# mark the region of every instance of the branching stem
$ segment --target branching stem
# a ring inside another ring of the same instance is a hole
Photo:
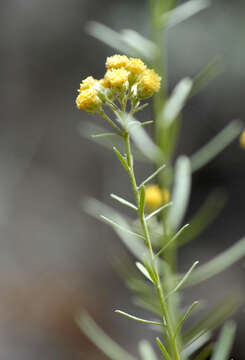
[[[141,215],[139,211],[138,213],[144,234],[146,244],[147,248],[148,248],[153,270],[156,276],[155,286],[162,312],[163,323],[166,324],[166,329],[168,334],[173,360],[181,360],[172,324],[168,310],[167,303],[164,295],[159,273],[157,268],[156,257],[153,250],[149,231],[144,212]],[[130,141],[130,137],[129,133],[125,133],[123,137],[124,138],[125,148],[128,166],[129,169],[128,172],[134,195],[137,207],[139,209],[140,200],[140,196],[139,189],[137,186],[133,165],[133,157],[131,149]]]

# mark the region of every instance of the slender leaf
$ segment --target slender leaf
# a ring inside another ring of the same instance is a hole
[[[128,45],[126,44],[125,43],[120,34],[108,27],[100,23],[93,21],[92,22],[88,22],[86,26],[86,30],[90,35],[109,46],[120,51],[120,52],[128,54],[130,53],[130,49]]]
[[[83,209],[90,215],[101,221],[101,212],[107,217],[111,219],[118,224],[123,227],[130,231],[126,233],[118,227],[112,227],[127,248],[135,257],[141,260],[144,254],[147,253],[147,249],[142,240],[135,236],[131,235],[131,229],[128,222],[125,218],[125,216],[123,216],[118,212],[114,209],[104,204],[97,200],[90,198],[83,199]]]
[[[154,283],[154,280],[152,278],[150,274],[144,265],[139,262],[136,262],[136,265],[140,272],[149,280],[153,283]]]
[[[168,28],[175,26],[184,21],[195,15],[201,11],[205,9],[210,5],[210,1],[206,0],[191,0],[175,8],[169,12],[165,13],[162,18],[162,22],[163,24],[167,24]]]
[[[157,304],[152,301],[149,301],[149,298],[141,297],[143,296],[135,296],[132,298],[133,304],[134,304],[139,307],[152,312],[153,313],[161,317],[162,311],[158,303]]]
[[[163,323],[158,323],[160,322],[146,320],[132,315],[120,310],[115,310],[115,312],[119,314],[129,318],[138,322],[144,323],[150,325],[163,326]]]
[[[206,360],[210,358],[210,354],[211,355],[213,351],[214,345],[213,343],[206,345],[202,350],[197,356],[196,358],[195,356],[195,360]]]
[[[166,360],[171,360],[171,358],[168,352],[163,344],[159,338],[157,336],[156,341],[158,346],[164,356]]]
[[[215,305],[211,311],[192,327],[183,334],[183,341],[185,346],[189,346],[190,343],[192,343],[193,339],[197,338],[201,335],[213,330],[220,326],[226,319],[232,315],[243,302],[242,298],[236,295],[232,294],[231,296],[227,296],[220,301],[219,303]]]
[[[180,156],[177,160],[175,171],[175,175],[173,192],[172,199],[173,204],[168,214],[169,218],[169,223],[172,230],[173,231],[177,230],[181,224],[183,220],[188,204],[190,194],[191,186],[191,167],[189,159],[185,156]]]
[[[193,302],[187,310],[182,318],[178,324],[176,328],[175,334],[175,338],[178,335],[181,330],[182,327],[184,323],[190,315],[193,310],[198,304],[200,302],[196,301],[194,302]]]
[[[217,135],[203,147],[193,155],[190,157],[192,171],[194,172],[198,170],[204,166],[209,162],[230,144],[241,132],[243,128],[242,123],[238,120],[234,120],[228,125]]]
[[[160,256],[171,244],[175,242],[184,231],[189,225],[190,224],[186,224],[167,242],[165,246],[164,245],[157,254],[157,256]]]
[[[192,80],[189,78],[184,78],[178,83],[169,99],[167,101],[164,107],[163,112],[164,125],[168,127],[170,127],[175,119],[176,119],[181,112],[183,108],[190,93],[192,86]]]
[[[163,165],[159,167],[156,171],[144,180],[141,184],[142,185],[140,186],[145,185],[156,177],[166,166],[164,163]]]
[[[202,332],[198,334],[193,338],[190,341],[185,347],[183,351],[183,355],[188,358],[192,355],[199,349],[202,347],[210,340],[211,336],[211,332],[209,331],[208,331],[204,333]]]
[[[129,169],[126,159],[123,156],[116,148],[117,147],[113,147],[113,149],[116,155],[123,166],[128,173]]]
[[[132,208],[132,209],[137,211],[137,207],[133,204],[126,200],[121,197],[114,194],[110,194],[111,197],[124,205],[128,207]]]
[[[172,204],[174,203],[170,202],[168,203],[164,205],[163,205],[156,210],[151,213],[150,214],[146,216],[146,220],[148,220],[152,218],[152,217],[157,215],[164,210],[171,206],[172,206]]]
[[[129,131],[135,144],[145,157],[154,162],[159,159],[163,159],[163,154],[159,147],[155,144],[142,126],[140,127],[133,127],[129,128]],[[125,118],[125,121],[135,120],[132,116],[127,115]]]
[[[135,237],[142,239],[146,239],[140,234],[136,233],[125,227],[117,223],[103,215],[101,215],[101,219],[102,219],[113,227],[117,227],[118,228],[122,231],[126,232],[133,236],[137,236]]]
[[[245,237],[244,237],[234,245],[205,264],[199,267],[196,272],[192,274],[186,282],[186,286],[192,286],[204,281],[220,273],[228,268],[240,259],[244,258],[245,254]]]
[[[133,30],[129,29],[125,29],[121,31],[121,37],[124,42],[129,46],[129,48],[133,49],[134,52],[150,62],[153,60],[156,55],[158,51],[157,46],[151,41],[147,39],[140,34]]]
[[[195,268],[199,263],[199,261],[195,261],[191,267],[183,277],[178,283],[173,290],[172,289],[168,295],[169,296],[175,292],[177,292],[184,284],[188,279]]]
[[[227,196],[224,191],[220,189],[216,189],[210,194],[204,203],[190,221],[190,226],[187,231],[185,231],[177,244],[181,246],[186,244],[190,241],[195,238],[202,233],[202,231],[206,229],[209,224],[213,222],[220,213],[224,206],[226,202]]]
[[[212,60],[194,77],[193,82],[193,86],[191,91],[190,96],[194,96],[200,92],[203,88],[217,76],[221,73],[223,69],[220,57],[216,57]]]
[[[234,322],[230,321],[231,322],[228,322],[223,326],[222,331],[217,344],[216,344],[213,355],[210,360],[227,360],[229,359],[229,355],[231,350],[234,339],[236,328],[236,326]]]
[[[156,355],[150,343],[146,340],[141,340],[139,344],[139,350],[142,360],[158,360]]]
[[[77,324],[93,343],[105,354],[112,360],[136,360],[136,358],[131,355],[122,348],[115,342],[106,334],[104,332],[94,321],[87,313],[83,313],[83,314],[79,316],[76,320]]]
[[[99,134],[92,135],[90,136],[94,139],[99,138],[110,137],[119,136],[118,134],[112,133],[103,133]]]
[[[140,194],[139,209],[139,213],[140,217],[142,217],[144,213],[145,203],[145,188],[146,187],[142,186],[140,188]]]

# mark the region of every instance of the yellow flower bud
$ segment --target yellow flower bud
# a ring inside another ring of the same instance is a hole
[[[245,130],[244,130],[241,135],[239,141],[240,139],[240,146],[243,148],[241,149],[245,149]]]
[[[105,75],[105,80],[109,82],[112,87],[120,89],[127,84],[129,72],[123,68],[121,68],[117,69],[107,70],[106,74]]]
[[[106,61],[106,65],[107,69],[118,69],[122,67],[125,67],[129,61],[128,57],[124,55],[117,55],[116,53],[116,55],[109,57],[108,57]]]
[[[141,74],[146,70],[146,66],[143,62],[143,61],[137,58],[130,58],[129,61],[126,66],[126,70],[130,71],[132,74],[136,74],[137,75]]]
[[[84,90],[86,90],[92,87],[99,82],[95,79],[91,76],[90,76],[85,79],[84,79],[80,85],[80,89],[77,91],[82,92]]]
[[[160,87],[161,77],[152,69],[146,69],[143,73],[138,85],[138,97],[142,99],[148,98],[152,96],[153,96],[154,93],[159,91]]]
[[[145,198],[145,202],[147,210],[149,211],[153,211],[157,209],[164,204],[168,203],[170,196],[169,191],[165,189],[163,190],[160,189],[158,185],[148,185],[146,188]]]
[[[100,79],[99,82],[100,85],[105,88],[109,88],[110,86],[110,82],[104,78],[102,79]]]
[[[84,90],[77,96],[76,100],[76,104],[78,109],[80,110],[84,110],[90,113],[92,113],[96,112],[100,109],[102,102],[100,98],[98,97],[97,92],[95,89],[91,88],[89,89]]]

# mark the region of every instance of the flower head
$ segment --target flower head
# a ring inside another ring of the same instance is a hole
[[[126,65],[126,69],[132,73],[137,75],[141,74],[146,70],[146,66],[143,61],[137,58],[130,58],[127,64]]]
[[[112,87],[120,89],[126,85],[128,81],[129,72],[123,68],[117,68],[119,69],[115,69],[107,70],[107,71],[105,75],[105,80],[109,82]]]
[[[154,93],[159,91],[160,87],[161,77],[152,69],[146,69],[143,73],[138,85],[138,96],[143,99],[146,98],[151,97]]]
[[[90,76],[85,79],[84,79],[80,85],[80,89],[77,91],[82,92],[84,90],[88,89],[92,87],[99,82],[95,79],[91,76]]]
[[[118,69],[122,67],[126,67],[129,61],[128,57],[124,55],[117,55],[117,54],[113,56],[107,58],[106,63],[107,70],[108,69]]]
[[[169,191],[165,189],[160,189],[158,185],[155,185],[151,184],[146,187],[145,198],[146,207],[149,211],[153,211],[157,209],[162,205],[168,203],[170,196]]]
[[[77,95],[76,102],[77,108],[80,110],[85,110],[88,112],[93,113],[99,110],[101,106],[102,102],[100,98],[99,99],[98,94],[96,90],[92,88],[91,88],[83,90],[78,96]]]
[[[239,138],[240,142],[240,146],[244,149],[245,149],[245,129],[240,136],[240,140]]]

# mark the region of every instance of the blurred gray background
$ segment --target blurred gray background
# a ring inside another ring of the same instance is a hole
[[[123,193],[128,190],[127,180],[114,157],[110,152],[81,137],[78,130],[79,124],[86,120],[99,124],[101,120],[76,110],[74,100],[81,79],[91,74],[98,78],[104,75],[104,59],[115,52],[86,34],[84,29],[88,20],[97,20],[117,30],[129,27],[149,37],[147,0],[0,0],[1,92],[0,159],[0,357],[7,360],[20,359],[103,359],[102,355],[84,337],[74,323],[74,314],[85,306],[103,327],[119,342],[136,354],[138,339],[148,336],[145,328],[120,319],[111,311],[115,308],[130,309],[130,295],[113,269],[110,258],[123,250],[112,230],[83,213],[80,205],[83,198],[89,195],[109,203],[109,192]],[[234,118],[245,119],[245,44],[245,1],[215,0],[210,8],[170,31],[168,52],[170,90],[182,76],[191,76],[216,55],[221,55],[226,71],[188,104],[185,110],[181,135],[177,153],[190,155]],[[244,217],[245,209],[245,152],[241,150],[237,141],[194,177],[190,214],[196,210],[214,187],[221,187],[227,190],[229,198],[226,208],[208,231],[184,249],[180,256],[180,264],[185,270],[196,258],[204,262],[245,235]],[[224,274],[187,293],[187,301],[199,298],[207,298],[211,304],[233,289],[245,294],[244,269],[240,263]],[[245,356],[244,331],[244,312],[242,308],[238,320],[238,336],[235,344],[234,358],[241,359]],[[141,164],[137,169],[139,176],[149,173],[150,169]],[[148,120],[151,115],[150,109],[144,115]]]

